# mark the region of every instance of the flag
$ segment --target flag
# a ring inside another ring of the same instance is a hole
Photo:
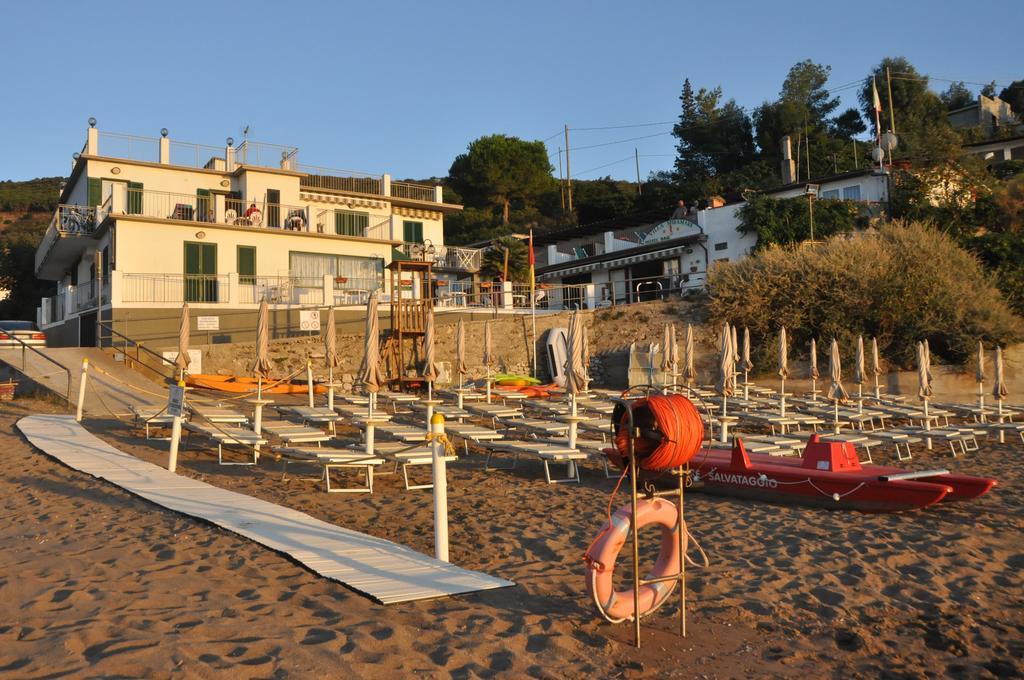
[[[533,246],[533,234],[531,229],[529,233],[528,246],[528,257],[530,286],[530,295],[531,307],[533,306],[535,297],[535,258]]]
[[[879,96],[876,85],[875,79],[873,76],[872,81],[872,95],[873,107],[876,113],[881,112],[882,108]]]

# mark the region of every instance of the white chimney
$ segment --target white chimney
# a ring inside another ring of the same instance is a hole
[[[782,138],[781,145],[781,152],[782,156],[781,165],[782,184],[785,185],[796,183],[796,175],[795,162],[792,156],[791,136],[787,135]]]

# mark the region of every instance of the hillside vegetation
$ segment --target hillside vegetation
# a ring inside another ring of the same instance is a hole
[[[715,322],[727,321],[750,328],[754,347],[771,347],[780,327],[786,326],[794,356],[805,355],[811,338],[818,339],[820,358],[826,357],[827,343],[834,336],[850,355],[859,334],[878,337],[880,352],[890,361],[905,367],[913,365],[916,342],[928,338],[934,356],[950,362],[964,362],[974,350],[978,340],[1006,345],[1024,339],[1024,322],[1010,309],[990,275],[973,254],[961,248],[951,236],[926,224],[895,222],[856,235],[838,235],[816,245],[768,247],[736,263],[718,263],[709,275],[709,314]],[[762,357],[773,365],[774,357]]]

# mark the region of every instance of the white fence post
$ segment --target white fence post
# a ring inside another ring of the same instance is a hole
[[[88,368],[88,358],[83,358],[82,365],[82,370],[79,391],[76,413],[76,421],[80,423],[82,420]]]
[[[434,515],[435,557],[445,562],[449,562],[448,527],[447,489],[445,453],[444,446],[440,439],[445,434],[444,417],[439,413],[435,413],[430,420],[432,440]]]

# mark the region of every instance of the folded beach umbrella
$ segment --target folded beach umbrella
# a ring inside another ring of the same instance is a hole
[[[725,398],[733,395],[733,385],[732,380],[735,367],[735,363],[732,352],[732,342],[729,324],[725,322],[721,336],[720,351],[719,376],[715,386],[716,391],[723,396],[723,415],[725,411]]]
[[[933,380],[933,376],[931,370],[930,347],[929,343],[927,339],[923,340],[923,346],[925,354],[926,365],[927,373],[927,378],[929,386],[929,389]]]
[[[271,365],[269,357],[269,312],[266,298],[261,300],[258,312],[255,349],[256,355],[252,369],[255,374],[261,377],[268,377],[271,369]]]
[[[582,329],[582,323],[578,310],[572,313],[568,327],[567,344],[568,358],[566,368],[566,395],[574,396],[585,389],[586,376],[583,364]]]
[[[786,379],[789,375],[788,364],[788,342],[785,326],[780,329],[779,337],[778,356],[778,374],[780,377],[780,391],[779,395],[780,415],[785,416],[785,383]]]
[[[871,373],[874,377],[875,391],[875,398],[880,400],[880,395],[879,378],[882,373],[876,337],[872,337],[872,358]]]
[[[671,371],[671,355],[672,333],[671,325],[666,323],[663,330],[662,353],[662,357],[660,367],[662,372],[667,376]]]
[[[741,366],[745,374],[754,368],[751,359],[751,349],[749,328],[745,327],[743,333]]]
[[[465,340],[466,342],[464,322],[461,318],[457,324],[456,337],[456,345],[455,370],[459,377],[459,383],[461,389],[464,377],[468,372],[465,359]]]
[[[696,380],[695,361],[695,349],[692,325],[687,324],[684,340],[683,371],[683,377],[688,389],[690,384]]]
[[[492,332],[491,321],[487,320],[484,324],[483,343],[483,355],[482,359],[486,373],[486,399],[487,403],[491,403],[491,366],[493,362],[492,355]]]
[[[190,334],[190,322],[189,307],[186,301],[182,307],[182,314],[179,328],[178,347],[178,352],[174,364],[179,370],[180,375],[183,375],[187,370],[191,362],[189,354]]]
[[[581,320],[580,327],[582,354],[583,369],[585,377],[584,387],[584,391],[589,389],[591,356],[590,352],[589,337],[587,326],[585,322]]]
[[[827,392],[827,397],[831,400],[838,402],[848,400],[848,394],[842,383],[841,359],[837,340],[833,338],[830,349],[829,371],[831,384]]]
[[[364,359],[360,379],[365,389],[370,395],[370,415],[374,405],[376,394],[380,391],[382,380],[380,368],[378,315],[378,294],[376,290],[368,297],[364,332]]]
[[[1002,352],[1001,346],[997,346],[995,354],[993,396],[997,399],[998,403],[999,414],[1002,415],[1002,402],[1008,395],[1008,391],[1004,382],[1004,370]]]
[[[858,411],[863,412],[863,399],[862,386],[865,380],[866,375],[865,368],[865,361],[863,336],[859,335],[857,341],[855,359],[854,381],[858,388]]]
[[[336,342],[336,333],[334,312],[334,308],[332,305],[328,310],[327,321],[323,333],[323,339],[325,347],[325,362],[328,369],[328,406],[332,411],[334,407],[334,390],[333,369],[340,365],[340,358],[337,351]]]
[[[925,345],[919,341],[917,348],[918,378],[918,397],[926,401],[932,394],[931,381],[929,377],[928,354]]]
[[[676,325],[672,322],[670,335],[671,341],[671,346],[669,350],[669,355],[673,378],[673,382],[676,382],[678,378],[678,372],[680,359]]]
[[[812,382],[812,400],[816,401],[816,383],[820,376],[817,360],[816,340],[813,337],[810,342],[809,359],[809,377]]]
[[[984,397],[983,384],[986,377],[984,363],[984,349],[982,341],[978,340],[976,371],[976,381],[978,384],[979,408],[984,409]]]
[[[731,347],[733,362],[732,378],[734,392],[737,386],[738,372],[738,365],[740,361],[740,351],[738,341],[738,332],[736,326],[730,326],[731,336]]]
[[[428,399],[431,398],[432,385],[437,379],[440,373],[440,368],[437,363],[435,354],[436,336],[435,323],[433,310],[431,309],[426,312],[424,333],[423,340],[423,354],[424,358],[423,375],[428,384]]]

